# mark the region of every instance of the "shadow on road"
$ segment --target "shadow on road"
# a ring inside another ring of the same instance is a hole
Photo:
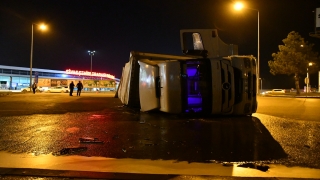
[[[257,117],[230,117],[226,116],[220,117],[189,118],[157,113],[140,113],[139,123],[140,123],[139,131],[144,134],[144,138],[140,138],[141,145],[136,148],[132,153],[145,154],[139,158],[164,159],[166,160],[175,159],[179,161],[200,162],[208,162],[212,160],[233,162],[242,161],[270,161],[288,157],[287,155],[279,144],[271,135]]]

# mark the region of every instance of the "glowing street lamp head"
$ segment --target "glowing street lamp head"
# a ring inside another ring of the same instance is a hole
[[[234,5],[234,9],[236,10],[240,10],[244,8],[244,7],[243,3],[240,2],[236,2]]]
[[[47,28],[48,27],[44,24],[40,24],[42,25],[39,25],[39,28],[42,30],[46,30]]]
[[[95,51],[89,51],[91,50],[88,51],[89,55],[94,55]]]
[[[312,66],[314,64],[311,62],[309,62],[309,66]]]

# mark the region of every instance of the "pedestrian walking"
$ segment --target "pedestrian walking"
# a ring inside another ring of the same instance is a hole
[[[69,86],[70,92],[70,96],[74,96],[71,94],[73,94],[74,86],[75,86],[72,80]]]
[[[34,94],[35,94],[37,86],[38,85],[34,82],[32,85],[33,93]]]
[[[82,85],[81,81],[79,81],[76,86],[77,88],[77,96],[80,96],[81,92],[81,91],[83,88],[83,83]]]

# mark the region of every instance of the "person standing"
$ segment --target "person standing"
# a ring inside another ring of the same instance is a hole
[[[77,88],[77,96],[80,96],[81,92],[82,88],[83,90],[83,86],[81,82],[82,81],[79,81],[76,86]]]
[[[69,86],[70,90],[70,96],[74,96],[72,94],[74,89],[74,85],[75,86],[72,80]]]
[[[38,85],[34,82],[32,85],[33,93],[34,94],[35,94],[37,86]]]

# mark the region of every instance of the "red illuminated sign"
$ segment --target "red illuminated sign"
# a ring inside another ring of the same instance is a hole
[[[115,79],[115,76],[105,73],[102,73],[92,72],[92,75],[91,72],[87,71],[83,71],[75,70],[67,69],[66,72],[66,74],[73,74],[77,75],[81,76],[79,75],[90,76],[104,77],[108,78],[113,79]]]

